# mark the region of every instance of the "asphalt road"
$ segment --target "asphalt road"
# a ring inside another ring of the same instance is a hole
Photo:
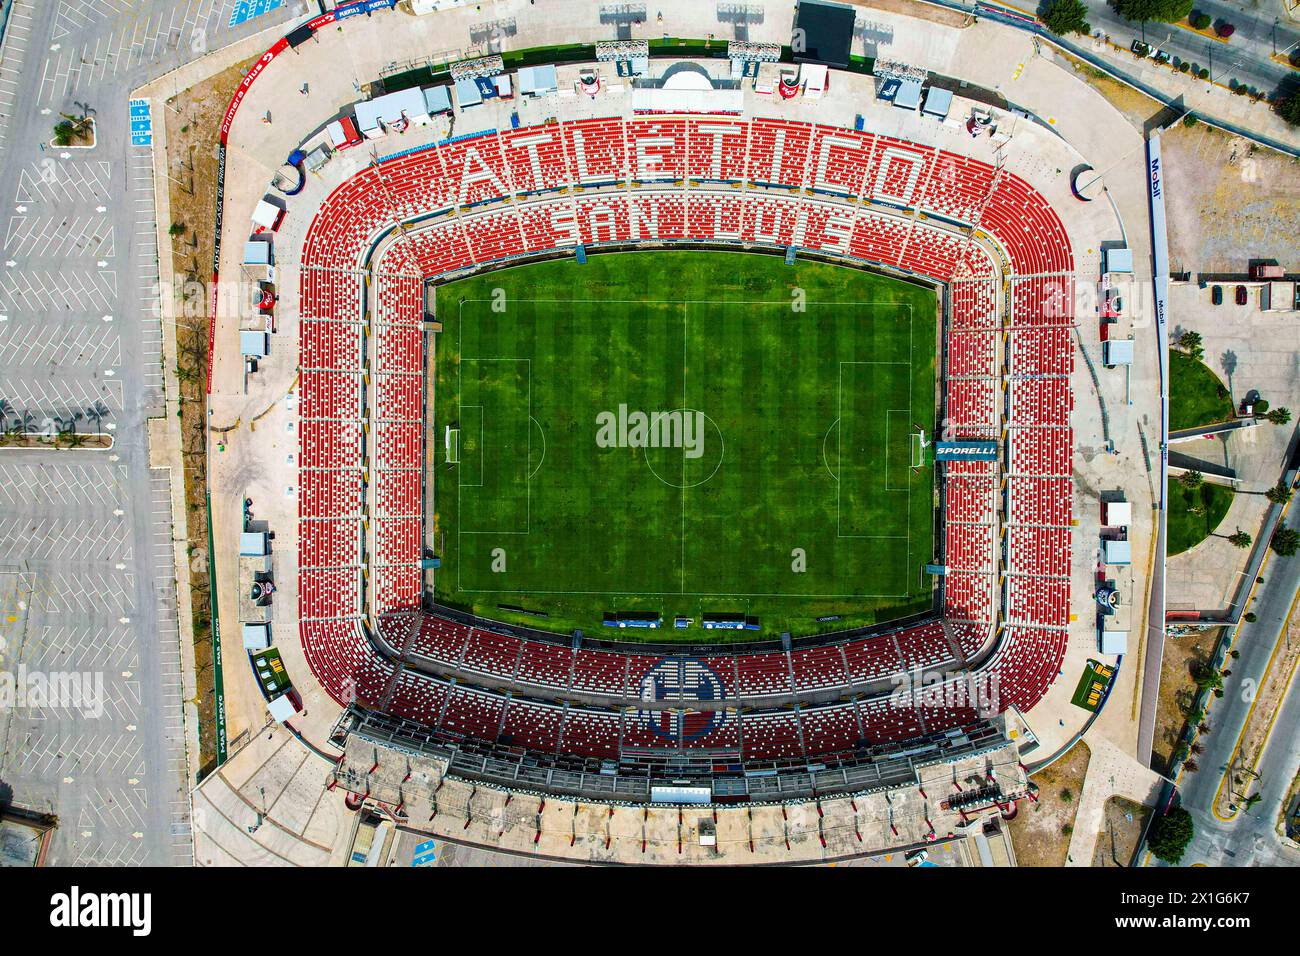
[[[1119,16],[1105,0],[1084,0],[1089,9],[1089,19],[1093,32],[1107,35],[1113,43],[1128,49],[1136,38],[1175,56],[1211,70],[1211,80],[1226,84],[1231,78],[1266,92],[1272,92],[1282,80],[1296,75],[1288,66],[1270,59],[1274,52],[1282,53],[1300,47],[1300,26],[1285,15],[1280,0],[1258,0],[1252,3],[1231,3],[1220,0],[1197,0],[1196,9],[1209,15],[1216,21],[1222,19],[1235,25],[1236,33],[1226,42],[1220,42],[1167,23],[1134,23]],[[1003,0],[1010,6],[1032,14],[1041,5],[1033,0]]]
[[[12,789],[15,802],[56,813],[61,819],[50,862],[63,865],[180,865],[192,859],[171,536],[169,472],[149,469],[145,421],[164,412],[151,155],[148,145],[131,145],[128,91],[199,54],[304,12],[299,0],[233,30],[228,22],[238,0],[15,0],[6,32],[0,66],[0,353],[0,398],[7,418],[25,418],[32,425],[75,418],[79,430],[107,431],[117,442],[111,452],[0,450],[0,626],[0,671],[84,677],[82,694],[0,712],[0,782]],[[93,149],[60,149],[47,145],[60,114],[82,111],[92,109],[98,137]]]
[[[1252,609],[1258,617],[1254,623],[1243,622],[1236,647],[1241,656],[1229,664],[1232,673],[1224,682],[1224,697],[1215,702],[1210,713],[1211,734],[1200,737],[1205,752],[1195,758],[1200,768],[1196,773],[1184,773],[1180,782],[1181,804],[1193,814],[1196,834],[1183,860],[1183,865],[1198,863],[1231,866],[1260,865],[1300,865],[1300,851],[1278,837],[1273,829],[1284,797],[1300,763],[1300,682],[1294,683],[1277,715],[1260,764],[1259,790],[1263,798],[1248,812],[1240,812],[1232,822],[1221,821],[1212,811],[1215,796],[1250,709],[1251,690],[1258,686],[1300,590],[1300,557],[1281,558],[1274,553],[1264,568],[1265,584],[1258,589]],[[1286,523],[1300,530],[1300,509],[1291,508]]]

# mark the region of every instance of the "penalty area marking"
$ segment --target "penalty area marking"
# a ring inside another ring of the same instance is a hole
[[[529,420],[536,429],[538,434],[541,439],[541,447],[542,453],[537,465],[528,475],[529,482],[540,470],[542,465],[545,460],[547,449],[547,444],[544,431],[540,423],[535,418],[530,415]],[[531,456],[531,444],[530,446],[530,458]]]

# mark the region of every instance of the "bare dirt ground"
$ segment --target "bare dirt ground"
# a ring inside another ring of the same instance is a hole
[[[953,27],[965,27],[971,25],[973,18],[958,12],[908,0],[849,0],[851,5],[860,6],[868,10],[878,10],[921,19]]]
[[[1300,162],[1202,125],[1189,128],[1178,126],[1161,136],[1166,182],[1171,186],[1166,191],[1171,270],[1218,274],[1246,274],[1250,258],[1275,258],[1291,271],[1300,267],[1295,260],[1295,223],[1300,220]]]
[[[1189,710],[1196,697],[1196,685],[1191,672],[1195,667],[1209,659],[1220,638],[1220,629],[1169,636],[1165,643],[1155,735],[1153,746],[1153,767],[1162,773],[1168,773],[1174,750],[1183,733]]]
[[[1293,621],[1288,627],[1262,681],[1242,734],[1232,766],[1256,771],[1260,755],[1268,739],[1276,713],[1280,706],[1300,658],[1300,622]],[[1226,816],[1233,812],[1228,805],[1233,799],[1228,786],[1219,792],[1217,807],[1219,813]],[[1234,782],[1239,788],[1248,783],[1243,773]],[[1231,669],[1232,663],[1230,658],[1227,667]]]
[[[1129,86],[1116,80],[1103,71],[1058,49],[1055,53],[1057,58],[1069,64],[1081,79],[1100,93],[1127,119],[1136,127],[1140,128],[1162,109],[1158,103]]]
[[[207,372],[208,298],[213,252],[218,130],[229,100],[252,61],[231,67],[169,100],[166,109],[173,265],[177,284],[176,298],[178,363],[176,370],[181,392],[181,428],[189,538],[190,566],[200,740],[200,774],[215,758],[214,680],[211,637],[211,599],[206,559],[208,542],[205,506],[207,437],[205,396]]]
[[[1134,853],[1151,809],[1124,797],[1115,796],[1106,801],[1102,826],[1100,830],[1091,866],[1096,867],[1127,867]]]
[[[1060,867],[1065,865],[1079,799],[1091,754],[1087,745],[1080,741],[1063,757],[1032,778],[1039,788],[1037,802],[1026,800],[1020,803],[1019,812],[1009,826],[1018,866],[1031,867]]]

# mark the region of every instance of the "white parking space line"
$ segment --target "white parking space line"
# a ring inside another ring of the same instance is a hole
[[[102,270],[86,273],[78,271],[36,271],[0,270],[0,306],[7,313],[23,311],[48,315],[57,311],[71,311],[84,314],[94,313],[98,316],[113,311],[117,295],[117,279],[115,270]]]
[[[31,39],[33,9],[30,0],[15,0],[10,12],[5,34],[4,57],[0,62],[0,157],[4,156],[8,143],[9,128],[14,112],[19,84]]]
[[[36,371],[18,367],[6,371],[6,399],[18,413],[27,412],[35,416],[38,427],[47,418],[62,417],[102,403],[110,416],[119,416],[124,408],[122,380],[115,378],[107,378],[101,372],[70,374],[59,371]]]
[[[124,467],[102,463],[91,465],[16,465],[0,463],[0,503],[9,507],[27,506],[36,508],[48,505],[81,510],[101,510],[119,508],[127,475]]]
[[[87,367],[99,369],[116,368],[121,366],[120,335],[111,324],[100,321],[87,322],[83,321],[68,324],[48,325],[0,323],[0,358],[9,366],[40,366],[68,368]]]
[[[14,198],[15,205],[36,206],[44,203],[75,202],[93,204],[107,203],[111,198],[111,164],[106,161],[83,161],[73,160],[58,162],[51,157],[39,163],[32,163],[20,170],[18,186]]]
[[[115,254],[114,226],[108,217],[100,215],[67,219],[59,216],[38,216],[14,215],[10,219],[4,243],[4,254],[7,259],[46,257],[62,259],[78,256],[100,259],[112,258]]]

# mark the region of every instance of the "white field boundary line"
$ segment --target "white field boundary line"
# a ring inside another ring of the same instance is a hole
[[[685,535],[682,531],[683,557],[681,561],[683,588],[677,592],[644,590],[631,591],[538,589],[534,588],[465,588],[461,580],[460,547],[457,548],[457,590],[469,593],[634,596],[670,596],[675,595],[716,598],[743,597],[755,598],[790,597],[821,599],[904,598],[907,593],[869,594],[843,594],[833,593],[799,594],[756,592],[713,592],[684,590]],[[686,404],[686,322],[689,305],[777,305],[788,309],[791,304],[787,300],[613,299],[528,298],[513,301],[532,303],[666,304],[683,306],[683,408]],[[841,378],[837,403],[842,402],[842,366],[846,364],[911,366],[914,346],[914,313],[910,303],[870,301],[862,302],[806,303],[806,307],[837,308],[888,305],[907,309],[909,334],[909,361],[873,362],[839,362]],[[886,489],[907,492],[909,533],[902,535],[842,535],[837,526],[837,537],[872,540],[906,540],[908,549],[905,565],[910,565],[910,539],[911,489]],[[465,303],[492,303],[491,299],[465,299],[458,302],[458,334],[457,355],[461,356],[464,324],[463,311]],[[476,358],[468,361],[523,361],[529,363],[529,419],[533,420],[531,398],[531,359],[505,358]],[[531,531],[467,531],[457,527],[457,538],[464,534],[528,535]],[[463,393],[463,367],[465,360],[462,355],[457,367],[458,395]],[[529,529],[531,525],[531,473],[527,481]],[[909,408],[889,411],[911,413],[911,376],[909,371],[908,382]],[[458,473],[457,523],[461,516],[460,477]],[[839,516],[839,479],[833,473],[837,486],[837,524]],[[683,488],[682,520],[684,529],[685,508]],[[531,431],[530,427],[528,461],[531,461]],[[479,454],[483,455],[483,441],[481,437]],[[683,485],[685,481],[685,461],[683,461]],[[479,428],[482,434],[483,423],[481,415]],[[481,483],[463,487],[482,487]],[[837,446],[841,437],[837,431]],[[886,424],[888,443],[888,416]]]

